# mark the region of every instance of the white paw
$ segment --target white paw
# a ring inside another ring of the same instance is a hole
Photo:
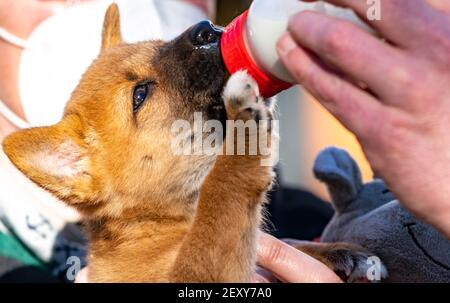
[[[260,97],[258,84],[256,82],[246,71],[238,71],[230,77],[228,81],[224,90],[223,97],[226,100],[237,98],[244,98],[242,97],[253,98]]]
[[[225,86],[223,94],[223,98],[229,119],[237,119],[239,118],[245,120],[253,119],[257,121],[262,120],[273,120],[273,103],[270,99],[268,103],[264,98],[260,96],[258,84],[256,82],[246,71],[239,71],[232,75]]]
[[[380,263],[376,264],[379,260],[376,256],[364,250],[337,249],[329,253],[328,260],[333,263],[333,270],[345,281],[350,283],[367,282],[380,282],[388,277],[388,271],[384,264],[380,260]],[[377,261],[376,263],[372,262],[372,258]]]

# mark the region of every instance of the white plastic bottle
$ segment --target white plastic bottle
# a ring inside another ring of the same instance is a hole
[[[225,30],[222,37],[221,48],[224,62],[229,72],[233,73],[239,70],[247,70],[253,76],[260,86],[261,94],[265,97],[270,97],[292,86],[295,81],[280,61],[276,49],[276,44],[278,40],[287,29],[289,18],[295,14],[305,10],[312,10],[348,20],[370,31],[369,27],[359,19],[352,10],[337,7],[321,1],[315,2],[304,2],[297,0],[254,0],[249,10],[235,19]]]

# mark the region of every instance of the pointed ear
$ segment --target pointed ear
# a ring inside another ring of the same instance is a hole
[[[102,39],[102,51],[106,49],[111,48],[118,45],[122,42],[122,38],[120,20],[120,13],[118,5],[115,2],[108,7],[105,17],[103,26]]]
[[[357,196],[363,185],[362,177],[359,167],[350,155],[344,150],[332,147],[321,152],[317,158],[314,165],[314,173],[317,179],[325,183],[332,198],[334,207],[337,212],[342,213],[347,207]]]
[[[77,204],[96,201],[96,197],[91,174],[90,169],[89,157],[86,144],[83,139],[83,126],[77,115],[70,115],[65,117],[62,121],[54,126],[49,127],[35,128],[20,131],[11,135],[4,140],[3,145],[4,151],[15,166],[29,178],[40,186],[51,192],[61,199],[70,204]]]

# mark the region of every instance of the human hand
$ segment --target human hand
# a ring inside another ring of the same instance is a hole
[[[322,263],[287,244],[269,235],[261,233],[258,248],[258,264],[263,268],[269,271],[269,275],[265,274],[256,274],[253,279],[254,282],[269,282],[274,280],[272,275],[282,282],[295,283],[341,283],[342,281],[334,272]]]
[[[381,0],[381,20],[368,22],[386,42],[367,33],[351,23],[313,12],[302,12],[290,20],[288,33],[279,40],[278,49],[281,59],[298,81],[329,111],[358,138],[375,173],[386,181],[390,189],[411,212],[439,229],[450,238],[450,117],[450,1],[445,1],[401,0]],[[364,18],[368,8],[366,1],[348,0],[329,0],[330,3],[351,8]]]

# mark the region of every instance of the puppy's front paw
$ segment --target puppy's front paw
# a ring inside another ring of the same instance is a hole
[[[258,85],[254,79],[243,70],[232,75],[227,83],[223,93],[223,98],[229,121],[235,121],[230,128],[227,122],[226,149],[226,155],[246,156],[245,161],[244,158],[238,158],[240,162],[240,170],[245,169],[247,172],[246,181],[253,180],[251,183],[257,196],[266,191],[270,188],[275,178],[272,167],[275,161],[274,152],[277,141],[277,129],[272,126],[274,106],[273,99],[265,99],[260,96]]]
[[[361,282],[379,282],[384,279],[387,278],[388,274],[386,267],[381,261],[378,265],[373,263],[379,260],[376,256],[365,249],[356,245],[345,243],[337,243],[324,252],[322,261],[328,265],[343,280],[350,283]],[[380,279],[376,280],[378,275]]]
[[[264,100],[264,98],[260,96],[258,84],[256,82],[246,71],[239,71],[232,75],[228,81],[223,93],[223,97],[229,121],[230,120],[244,120],[242,121],[254,120],[258,122],[261,120],[273,120],[273,108],[272,99]]]

